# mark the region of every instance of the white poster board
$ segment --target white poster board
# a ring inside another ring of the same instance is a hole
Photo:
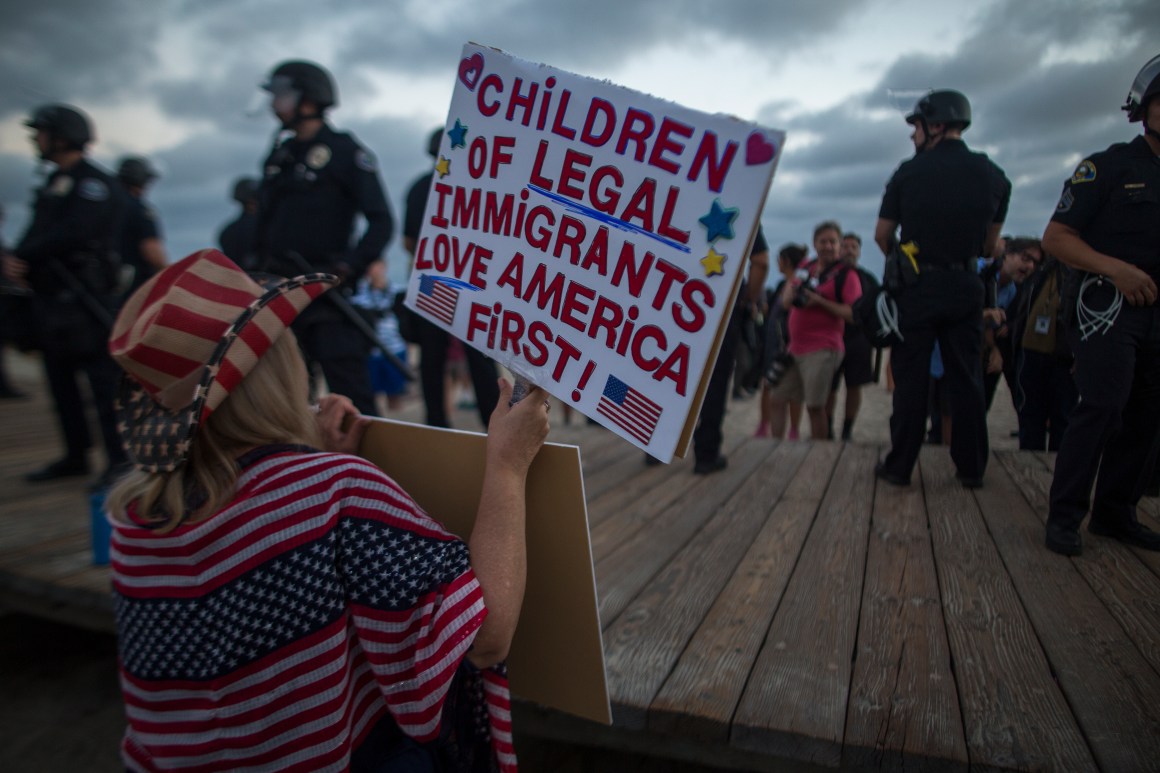
[[[500,51],[469,43],[464,50],[436,164],[405,305],[655,456],[666,461],[685,452],[772,177],[785,134],[723,115],[708,115],[625,88],[518,59]]]

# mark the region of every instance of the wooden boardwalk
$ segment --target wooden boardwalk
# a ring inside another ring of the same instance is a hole
[[[981,491],[961,489],[944,448],[925,447],[911,488],[880,485],[871,473],[881,447],[867,443],[779,442],[749,438],[755,405],[731,403],[726,433],[730,467],[707,478],[691,475],[691,461],[646,468],[641,452],[594,425],[555,426],[552,440],[581,444],[614,721],[610,729],[524,704],[517,706],[516,727],[523,734],[611,750],[638,763],[620,769],[703,770],[863,769],[1129,771],[1160,770],[1160,556],[1085,534],[1085,554],[1073,560],[1055,556],[1041,546],[1051,456],[1008,451],[995,452]],[[30,487],[21,476],[52,458],[57,445],[44,398],[0,404],[0,605],[102,630],[112,629],[107,569],[91,566],[85,480]],[[1146,499],[1142,520],[1156,528],[1156,501]],[[612,755],[587,769],[613,770]]]

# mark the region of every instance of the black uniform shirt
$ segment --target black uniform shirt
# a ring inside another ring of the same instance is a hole
[[[119,241],[120,257],[123,265],[130,266],[134,269],[134,276],[129,292],[140,286],[157,271],[146,262],[141,252],[141,242],[147,239],[161,238],[161,230],[155,212],[143,199],[125,192],[126,210]]]
[[[218,239],[222,252],[241,267],[247,270],[254,270],[260,267],[255,262],[254,254],[257,222],[257,214],[244,211],[234,220],[230,222],[221,230]]]
[[[405,214],[404,218],[403,235],[417,240],[421,230],[423,217],[425,213],[427,200],[429,194],[434,173],[430,172],[415,181],[407,193]]]
[[[1142,135],[1128,143],[1118,143],[1084,160],[1066,183],[1052,220],[1075,229],[1089,246],[1100,252],[1136,265],[1160,282],[1160,160]]]
[[[44,186],[36,191],[31,223],[14,251],[16,256],[29,263],[29,280],[35,292],[53,295],[63,287],[49,267],[48,260],[55,257],[66,269],[73,269],[79,260],[95,257],[104,263],[114,251],[124,209],[123,195],[112,177],[87,159],[83,158],[67,170],[56,169],[48,178]],[[104,286],[92,287],[99,292],[106,292],[115,282],[116,276],[86,277],[85,281],[96,279]],[[114,260],[107,264],[111,272],[116,267]]]
[[[901,227],[901,244],[913,242],[918,246],[917,262],[945,265],[963,263],[982,254],[988,229],[991,225],[1005,221],[1010,198],[1011,185],[1002,170],[984,154],[969,150],[961,139],[944,139],[932,148],[902,163],[887,184],[879,214],[880,218],[898,222]]]
[[[341,270],[344,263],[352,279],[360,276],[371,262],[380,257],[392,234],[393,221],[377,171],[375,159],[350,134],[337,132],[325,124],[314,137],[305,141],[292,138],[274,148],[264,165],[264,178],[260,188],[259,249],[279,266],[278,258],[289,252],[297,252],[316,270]],[[357,245],[351,248],[356,216],[361,212],[368,224]]]

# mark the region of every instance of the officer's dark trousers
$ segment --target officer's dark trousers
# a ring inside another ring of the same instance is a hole
[[[1058,451],[1078,396],[1071,370],[1071,360],[1040,352],[1024,349],[1018,354],[1016,405],[1019,421],[1019,445],[1021,450]]]
[[[1115,323],[1106,334],[1094,333],[1085,341],[1073,329],[1070,340],[1076,359],[1075,381],[1081,399],[1073,411],[1057,457],[1050,497],[1049,523],[1060,529],[1076,531],[1087,512],[1093,483],[1098,473],[1091,517],[1114,528],[1136,522],[1136,507],[1155,465],[1160,443],[1160,307],[1131,307],[1125,302]],[[1111,285],[1090,291],[1084,300],[1094,308],[1107,308]]]
[[[447,354],[451,336],[441,328],[415,315],[415,325],[421,351],[420,373],[426,410],[426,422],[428,426],[447,428],[451,426],[446,411],[446,394],[445,385]],[[486,428],[499,398],[496,366],[492,360],[469,345],[464,344],[466,358],[476,397],[477,408],[483,424]]]
[[[979,277],[970,271],[927,270],[921,274],[917,284],[904,290],[898,299],[900,326],[904,341],[893,347],[890,360],[894,378],[893,411],[890,423],[892,446],[883,463],[884,471],[909,479],[917,460],[926,432],[931,356],[935,340],[939,341],[945,372],[942,386],[947,392],[952,411],[951,456],[959,475],[973,478],[982,477],[987,462],[988,446],[981,363],[983,286]]]
[[[114,402],[122,371],[107,353],[79,354],[46,348],[43,359],[46,376],[65,443],[67,457],[72,460],[84,460],[92,441],[85,412],[85,402],[77,378],[82,372],[87,379],[96,411],[109,466],[113,467],[127,461],[116,426],[114,414]]]
[[[362,414],[369,416],[377,415],[367,362],[371,346],[363,334],[350,322],[336,317],[324,304],[329,302],[321,298],[305,310],[292,326],[308,364],[318,363],[330,392],[348,397]]]
[[[729,390],[729,380],[734,368],[736,346],[740,337],[740,326],[735,313],[730,319],[716,360],[714,364],[693,437],[694,454],[696,462],[711,463],[719,456],[722,440],[722,427]]]

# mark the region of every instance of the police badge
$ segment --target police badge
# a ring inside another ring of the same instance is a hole
[[[329,162],[331,158],[331,150],[327,145],[321,144],[317,144],[309,149],[305,158],[306,163],[311,169],[319,170],[326,166]]]

